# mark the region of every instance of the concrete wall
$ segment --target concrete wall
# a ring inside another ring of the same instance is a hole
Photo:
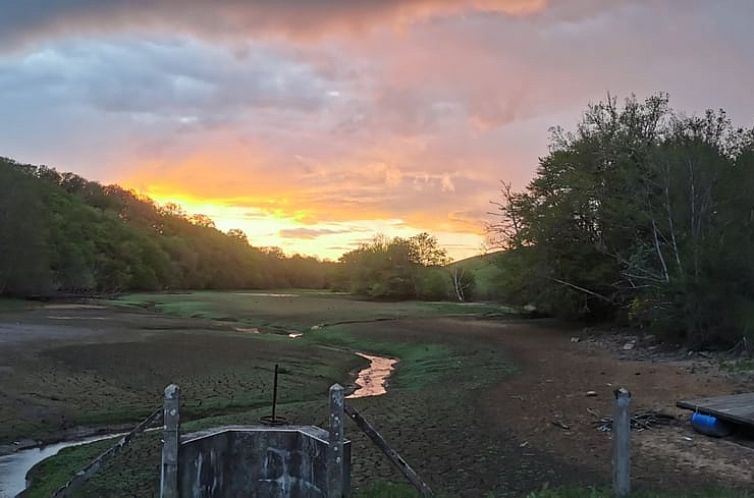
[[[267,498],[312,498],[327,497],[327,460],[328,432],[313,426],[266,427],[262,426],[228,426],[181,437],[178,462],[179,497],[184,498],[236,498],[240,497]],[[344,468],[346,479],[346,490],[350,489],[350,442],[346,441],[344,448]]]

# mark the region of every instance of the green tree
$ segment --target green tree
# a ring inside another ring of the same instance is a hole
[[[521,277],[510,276],[510,282],[524,283],[523,296],[542,309],[557,315],[598,319],[615,318],[673,333],[699,345],[714,342],[734,342],[751,315],[753,272],[751,267],[752,203],[746,189],[752,187],[752,131],[734,129],[724,112],[709,111],[702,116],[686,117],[670,110],[666,94],[639,101],[630,97],[621,108],[614,99],[590,106],[573,134],[554,129],[550,153],[540,161],[538,172],[524,193],[511,193],[509,188],[498,205],[500,220],[489,227],[521,258],[504,258],[507,273],[522,273]]]
[[[434,266],[443,266],[449,262],[446,250],[440,247],[436,237],[426,232],[423,232],[408,239],[409,253],[409,257],[412,262],[419,265],[427,267]]]
[[[188,216],[176,203],[158,207],[153,201],[114,185],[104,186],[70,173],[59,173],[49,167],[20,164],[8,159],[0,159],[0,295],[26,296],[56,293],[112,293],[130,290],[263,288],[295,286],[320,288],[330,284],[333,265],[312,258],[288,257],[279,250],[263,250],[251,246],[241,230],[231,230],[227,234],[217,230],[212,220],[203,215]]]
[[[48,293],[52,285],[52,277],[49,267],[49,255],[47,245],[47,220],[39,186],[35,184],[32,178],[17,169],[12,161],[2,160],[0,164],[0,294],[23,295]]]
[[[422,233],[407,239],[399,237],[390,239],[380,234],[358,248],[343,255],[340,259],[336,280],[340,288],[348,290],[353,293],[381,299],[438,299],[447,297],[449,282],[437,274],[437,268],[447,261],[446,251],[440,247],[435,237],[427,233]]]

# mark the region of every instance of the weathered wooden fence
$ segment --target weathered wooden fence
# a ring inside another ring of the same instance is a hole
[[[99,455],[65,484],[52,494],[52,498],[66,498],[88,480],[137,436],[161,418],[163,422],[163,442],[161,462],[160,498],[179,498],[178,473],[178,459],[180,444],[180,388],[173,383],[165,388],[163,406],[151,413],[148,417],[119,439],[117,443]],[[327,496],[334,498],[344,498],[349,492],[347,484],[351,480],[345,474],[344,465],[345,417],[348,416],[385,455],[388,459],[416,489],[422,497],[433,497],[433,492],[429,486],[371,424],[354,408],[346,403],[344,388],[336,383],[329,389],[329,405],[330,409],[326,468]],[[631,456],[630,439],[631,435],[630,392],[623,388],[615,390],[615,408],[612,427],[613,435],[613,493],[618,498],[626,498],[631,492]]]
[[[145,430],[162,415],[162,408],[156,410],[129,432],[120,438],[117,443],[99,455],[61,487],[52,494],[52,498],[64,498],[70,496],[76,489],[93,476],[96,472],[100,470],[105,463],[117,454],[132,441],[134,437],[141,433]]]

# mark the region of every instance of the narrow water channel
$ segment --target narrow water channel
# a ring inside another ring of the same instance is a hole
[[[27,487],[26,476],[30,469],[42,460],[55,455],[64,448],[117,437],[124,435],[121,433],[116,434],[108,434],[57,443],[25,449],[6,455],[0,456],[0,498],[14,498]]]
[[[370,361],[369,366],[361,370],[358,374],[356,382],[358,388],[347,398],[361,398],[386,394],[387,390],[387,381],[394,370],[398,360],[391,358],[365,354],[366,353],[356,353],[357,355]]]

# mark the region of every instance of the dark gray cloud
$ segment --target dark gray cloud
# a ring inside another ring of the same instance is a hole
[[[338,85],[320,76],[313,66],[290,58],[269,47],[248,45],[241,57],[217,47],[185,40],[159,41],[125,39],[97,43],[68,42],[46,47],[25,56],[0,60],[0,91],[20,94],[34,87],[37,98],[62,99],[96,107],[104,111],[142,113],[187,118],[184,122],[232,113],[248,107],[311,110],[320,106],[327,98],[327,91]]]
[[[263,32],[322,35],[331,30],[346,30],[357,32],[386,17],[410,15],[413,11],[424,12],[434,7],[447,8],[459,0],[354,0],[345,2],[338,0],[293,0],[279,1],[257,0],[138,0],[57,0],[53,2],[46,0],[0,0],[0,41],[28,42],[40,37],[77,35],[83,33],[105,34],[121,29],[142,31],[167,28],[205,36],[224,38]],[[538,4],[538,0],[503,0],[500,5],[510,4],[513,9],[519,5]]]
[[[130,36],[93,41],[67,40],[45,44],[30,52],[0,55],[0,146],[5,154],[23,153],[27,160],[50,163],[62,168],[76,168],[80,173],[102,178],[105,169],[134,157],[150,157],[167,154],[177,146],[199,140],[207,130],[222,129],[255,118],[258,125],[248,137],[260,136],[261,128],[285,128],[327,105],[331,98],[328,93],[341,86],[342,82],[329,80],[316,66],[287,53],[284,48],[247,43],[241,54],[194,40],[169,38],[136,40]],[[40,140],[45,143],[44,149],[38,146]]]
[[[220,39],[265,35],[282,35],[297,37],[327,37],[335,33],[359,34],[384,23],[402,24],[460,13],[481,13],[499,15],[535,15],[546,21],[569,21],[610,9],[629,0],[606,2],[599,0],[306,0],[271,1],[267,0],[56,0],[0,0],[0,38],[5,48],[48,37],[91,35],[107,35],[120,30],[128,30],[143,33],[164,30]],[[642,2],[651,0],[632,0]]]

